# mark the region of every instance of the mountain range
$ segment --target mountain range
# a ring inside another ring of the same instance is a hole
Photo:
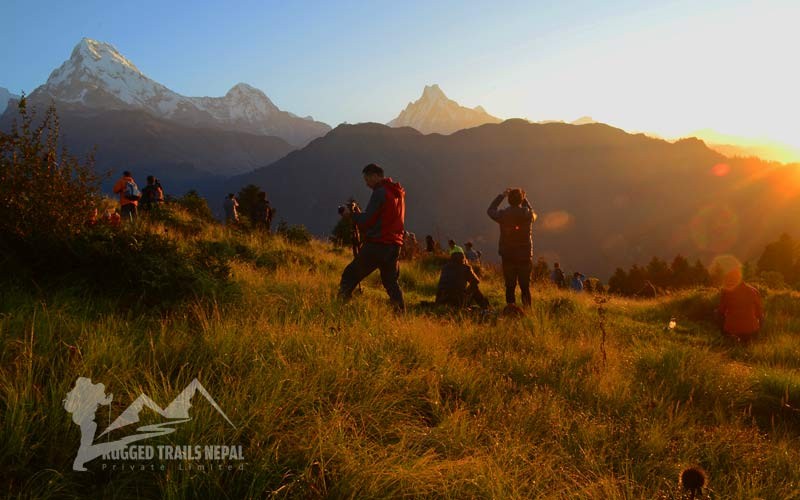
[[[167,406],[164,410],[146,394],[141,394],[99,435],[101,436],[120,428],[138,422],[140,413],[144,408],[148,408],[167,419],[190,419],[189,410],[192,406],[192,399],[198,391],[212,406],[217,412],[221,414],[230,425],[235,427],[213,398],[196,378]]]
[[[250,182],[266,189],[280,217],[291,223],[302,223],[318,235],[329,234],[339,218],[335,208],[353,196],[364,206],[370,193],[361,180],[360,169],[370,161],[380,164],[407,189],[406,226],[421,239],[428,233],[440,241],[453,237],[458,242],[472,240],[488,260],[497,260],[496,245],[499,229],[485,214],[491,199],[510,185],[524,188],[540,217],[534,227],[535,255],[561,261],[566,268],[607,279],[615,267],[647,262],[654,255],[669,260],[678,253],[708,262],[720,253],[733,253],[744,258],[755,258],[764,245],[783,231],[800,232],[800,170],[795,166],[778,166],[755,159],[730,159],[708,148],[700,139],[686,139],[673,143],[595,123],[578,126],[560,123],[538,124],[520,120],[509,120],[442,135],[425,135],[409,127],[393,128],[378,124],[340,125],[326,136],[268,166],[229,180],[223,191],[234,192]],[[212,197],[212,204],[223,199],[221,191]]]
[[[474,241],[491,260],[497,229],[484,213],[493,194],[516,184],[526,189],[541,217],[536,227],[536,254],[565,261],[567,267],[606,277],[617,266],[640,262],[656,254],[668,259],[678,253],[706,259],[725,251],[749,258],[782,231],[799,231],[797,166],[772,164],[755,159],[728,158],[696,138],[671,141],[626,132],[583,116],[572,123],[498,119],[479,107],[469,109],[448,98],[438,85],[430,85],[388,125],[375,124],[341,125],[332,130],[327,125],[280,110],[263,92],[245,84],[237,84],[223,97],[185,97],[146,76],[110,44],[83,38],[66,61],[27,97],[31,106],[40,110],[54,102],[58,112],[65,146],[76,156],[96,149],[96,163],[99,170],[131,170],[139,180],[152,173],[161,179],[169,193],[179,194],[192,187],[207,195],[214,210],[226,192],[235,192],[250,182],[268,191],[281,219],[307,225],[315,234],[327,235],[336,222],[335,208],[354,194],[363,204],[368,196],[358,173],[363,165],[376,161],[408,189],[408,228],[416,233]],[[18,111],[11,105],[0,117],[0,130],[8,130]],[[14,104],[17,97],[1,89],[0,102]]]
[[[330,127],[309,117],[302,118],[281,110],[261,91],[243,83],[236,84],[222,97],[186,97],[147,77],[130,61],[109,44],[84,38],[74,48],[69,59],[51,73],[46,83],[33,91],[28,98],[33,103],[54,101],[58,104],[66,104],[70,109],[86,112],[116,110],[142,110],[157,118],[165,119],[184,126],[227,130],[280,137],[289,143],[298,146],[326,133]]]
[[[301,118],[280,109],[261,91],[245,84],[236,84],[224,97],[186,97],[149,78],[110,44],[84,38],[74,48],[68,60],[52,72],[47,81],[26,97],[29,109],[38,110],[39,117],[47,107],[54,103],[59,117],[64,145],[75,155],[84,156],[96,148],[96,168],[117,175],[124,169],[131,170],[140,177],[153,173],[178,191],[214,184],[218,179],[242,173],[275,161],[290,151],[329,131],[330,127],[309,117]],[[17,115],[16,103],[20,96],[11,96],[4,100],[0,99],[11,104],[0,116],[0,130],[9,130]]]
[[[724,134],[711,129],[702,129],[687,134],[687,136],[696,137],[704,141],[711,148],[727,156],[736,156],[743,157],[754,156],[765,160],[782,162],[787,163],[800,161],[800,149],[790,145],[767,139],[756,139]]]

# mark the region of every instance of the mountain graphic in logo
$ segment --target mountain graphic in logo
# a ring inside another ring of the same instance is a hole
[[[171,419],[190,419],[188,411],[192,407],[191,400],[198,391],[209,402],[216,411],[222,415],[229,424],[235,428],[235,426],[200,382],[195,378],[164,410],[150,398],[146,394],[142,394],[100,434],[99,438],[112,431],[134,423],[139,422],[139,414],[144,407],[147,407],[166,418]]]
[[[80,427],[81,435],[80,445],[73,464],[73,470],[86,471],[84,464],[100,456],[124,449],[131,443],[168,434],[175,431],[174,426],[191,420],[189,413],[192,398],[199,392],[231,426],[235,426],[200,382],[195,378],[164,410],[145,394],[141,394],[99,437],[117,429],[139,422],[140,412],[146,407],[170,420],[164,423],[137,427],[135,433],[113,441],[95,442],[96,438],[97,424],[95,420],[97,411],[100,405],[110,405],[114,395],[105,395],[105,386],[101,383],[93,383],[89,378],[79,377],[73,388],[66,396],[63,402],[64,409],[72,415],[72,421]]]

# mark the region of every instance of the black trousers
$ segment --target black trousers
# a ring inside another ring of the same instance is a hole
[[[506,300],[507,304],[513,304],[516,302],[515,297],[516,284],[520,285],[522,303],[527,306],[531,305],[530,279],[532,268],[532,259],[520,260],[502,259],[502,267],[505,283]]]
[[[127,203],[129,204],[122,205],[120,213],[121,219],[127,221],[131,220],[136,219],[138,214],[137,205],[131,203]]]
[[[403,295],[398,283],[399,275],[399,265],[400,245],[381,244],[368,242],[363,245],[359,253],[344,270],[341,277],[339,288],[339,296],[344,300],[349,300],[356,286],[365,278],[378,268],[382,283],[392,303],[397,309],[404,310],[404,304]]]

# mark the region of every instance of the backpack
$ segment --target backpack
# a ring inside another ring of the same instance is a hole
[[[123,193],[126,199],[133,201],[137,201],[141,199],[142,194],[137,185],[133,180],[126,181],[126,182],[126,184]]]

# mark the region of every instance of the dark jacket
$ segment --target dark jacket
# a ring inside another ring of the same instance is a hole
[[[254,223],[264,223],[268,222],[272,220],[274,214],[274,210],[271,206],[268,200],[258,199],[253,207],[253,211],[251,215],[251,218]]]
[[[158,203],[159,199],[159,195],[157,186],[153,184],[147,184],[142,190],[142,196],[140,201],[143,207],[143,208],[147,208]]]
[[[397,245],[402,245],[404,240],[404,200],[405,192],[401,185],[390,178],[386,178],[374,188],[366,209],[364,212],[352,214],[352,218],[360,230],[364,241],[373,243]]]
[[[463,263],[448,262],[443,266],[437,288],[436,299],[436,303],[443,304],[452,304],[459,305],[463,303],[465,298],[468,285],[472,284],[476,285],[479,283],[479,279],[470,265]]]
[[[521,206],[517,207],[510,206],[498,211],[498,207],[505,197],[499,194],[492,202],[487,211],[488,216],[499,223],[500,228],[499,253],[504,260],[518,262],[532,259],[533,252],[532,237],[532,224],[535,220],[536,216],[527,199],[524,199]]]

